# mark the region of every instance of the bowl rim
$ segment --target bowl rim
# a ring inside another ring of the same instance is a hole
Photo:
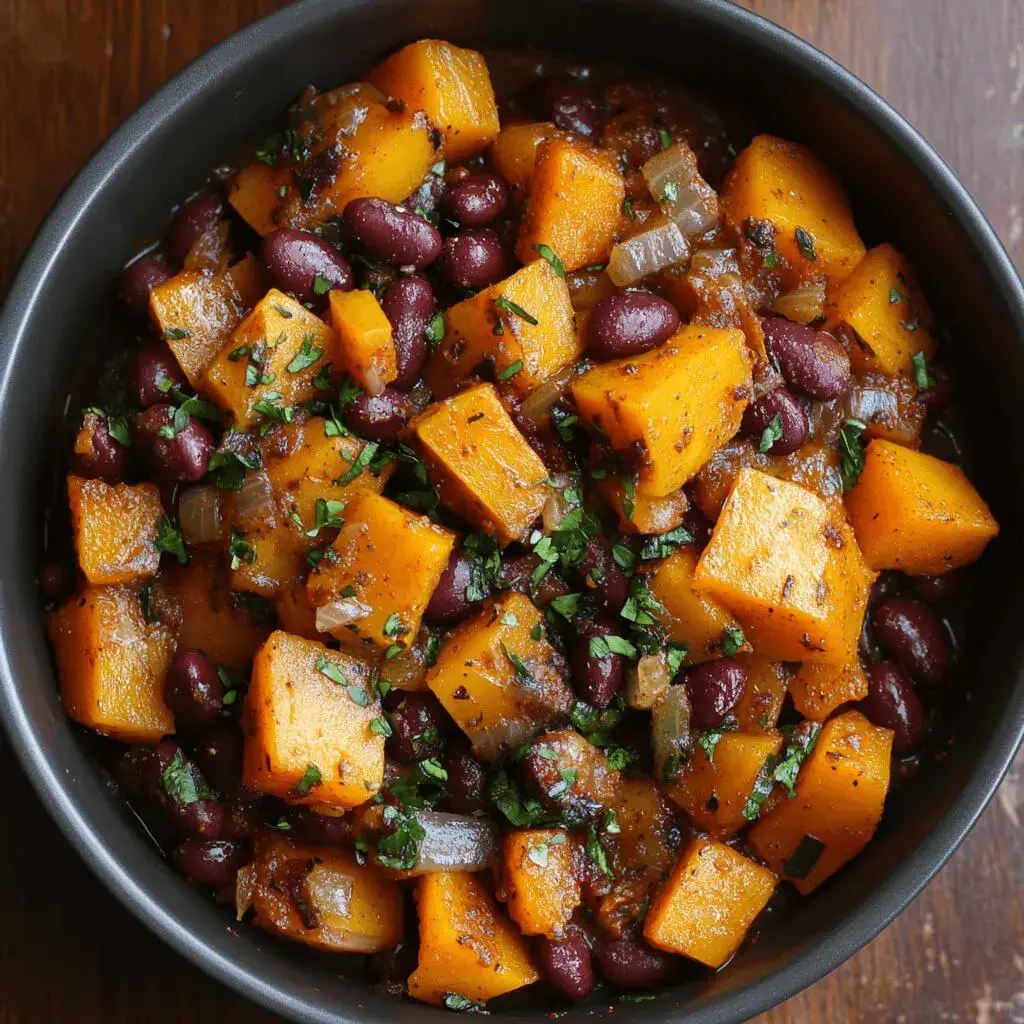
[[[0,312],[0,338],[5,338],[0,366],[0,409],[6,408],[13,381],[12,365],[47,291],[48,278],[64,242],[76,233],[85,210],[107,187],[110,177],[148,139],[213,83],[228,79],[275,44],[275,40],[336,14],[339,8],[363,6],[370,0],[301,0],[246,25],[195,59],[158,89],[110,135],[69,184],[46,217],[20,261]],[[139,921],[207,974],[268,1009],[294,1020],[362,1024],[372,1018],[370,1009],[325,1014],[314,993],[304,995],[267,980],[220,953],[176,917],[173,909],[113,856],[99,830],[76,800],[71,781],[48,757],[41,730],[31,722],[12,669],[5,624],[8,612],[0,601],[0,710],[10,742],[33,788],[68,841],[105,885]],[[910,904],[955,852],[993,796],[1024,737],[1024,715],[1007,715],[936,827],[836,929],[791,956],[783,966],[704,1005],[701,1019],[708,1022],[742,1021],[784,1001],[824,977],[874,938]],[[1024,345],[1024,284],[999,238],[963,184],[925,139],[869,86],[829,56],[777,24],[725,0],[661,0],[666,7],[695,12],[748,43],[768,47],[841,98],[915,168],[945,204],[982,260],[984,272],[996,285]],[[670,1019],[681,1015],[665,1008]]]

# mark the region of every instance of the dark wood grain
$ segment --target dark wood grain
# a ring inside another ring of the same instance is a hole
[[[116,124],[178,68],[237,27],[280,5],[272,0],[0,0],[0,292],[35,229],[74,172]],[[0,1024],[262,1023],[272,1020],[183,962],[142,929],[92,878],[47,820],[8,753],[0,753],[0,816],[5,832],[0,858]],[[980,202],[1019,266],[1024,265],[1024,4],[1019,0],[749,0],[746,5],[810,40],[860,75],[908,117],[939,150]],[[761,1024],[891,1021],[903,1024],[1024,1022],[1024,817],[1023,756],[978,827],[935,882],[893,926],[834,974],[760,1019]]]

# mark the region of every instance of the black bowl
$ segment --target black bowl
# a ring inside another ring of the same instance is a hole
[[[880,833],[859,858],[811,899],[768,921],[727,970],[711,979],[687,983],[629,1009],[630,1019],[715,1022],[744,1020],[822,977],[885,927],[943,865],[982,811],[1005,771],[1024,731],[1024,588],[1014,583],[1024,572],[1024,537],[1014,528],[1024,514],[1024,447],[1018,441],[1024,392],[1024,288],[992,230],[965,190],[927,144],[873,92],[826,57],[786,32],[721,0],[493,0],[306,0],[250,26],[192,64],[127,121],[91,160],[57,204],[26,256],[0,316],[0,494],[6,495],[0,549],[0,712],[27,774],[61,828],[104,882],[139,918],[197,965],[280,1014],[305,1022],[438,1021],[440,1010],[378,997],[309,958],[233,921],[174,876],[110,797],[61,710],[34,586],[43,471],[67,393],[93,366],[82,328],[95,322],[123,263],[166,223],[166,213],[239,143],[256,136],[308,81],[325,87],[349,80],[399,44],[428,35],[480,46],[532,45],[614,57],[666,71],[715,95],[738,98],[753,110],[758,127],[810,143],[843,173],[869,241],[890,240],[916,260],[939,317],[959,343],[964,405],[980,444],[973,472],[1004,528],[985,560],[962,662],[961,684],[970,697],[959,716],[955,743],[941,762],[892,796]],[[507,1014],[515,1020],[537,1019],[538,1010]]]

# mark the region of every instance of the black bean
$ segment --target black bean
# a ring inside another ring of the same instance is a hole
[[[796,391],[813,399],[830,400],[838,397],[848,391],[852,383],[850,360],[842,346],[828,334],[784,319],[772,317],[762,320],[767,352],[777,364],[789,387]]]
[[[453,622],[465,617],[473,610],[473,605],[466,596],[473,572],[474,560],[460,547],[453,550],[446,567],[431,597],[424,614],[426,619],[431,622]]]
[[[122,273],[120,285],[120,296],[127,310],[141,320],[149,316],[149,293],[153,288],[166,282],[173,276],[173,272],[164,260],[158,256],[144,255],[128,266]]]
[[[276,287],[295,296],[301,302],[317,304],[322,302],[325,288],[347,291],[352,288],[352,270],[347,261],[330,245],[312,232],[294,229],[280,229],[265,235],[261,246],[260,255],[271,276]]]
[[[444,200],[444,207],[448,215],[463,228],[472,228],[486,226],[498,218],[504,210],[508,201],[508,187],[502,178],[492,173],[482,173],[467,176],[449,189]]]
[[[770,440],[771,444],[767,449],[768,454],[782,456],[796,452],[805,442],[809,429],[809,423],[803,407],[797,398],[785,388],[779,388],[764,395],[748,406],[744,414],[741,427],[743,432],[758,439],[760,449],[763,445],[763,440]],[[772,433],[765,437],[765,431],[772,427]]]
[[[393,731],[388,741],[389,752],[396,759],[407,763],[441,755],[443,748],[442,732],[446,724],[446,716],[437,698],[429,691],[413,691],[407,693],[399,705],[389,716]]]
[[[481,762],[473,755],[467,742],[460,737],[449,745],[444,764],[448,775],[447,783],[449,808],[454,813],[470,815],[476,811],[487,808],[487,773]]]
[[[877,606],[872,613],[872,626],[877,641],[894,659],[903,671],[919,683],[930,685],[941,683],[948,674],[951,657],[949,641],[942,624],[924,604],[912,599],[897,596],[889,598]]]
[[[440,264],[447,280],[455,287],[474,290],[479,290],[499,281],[506,275],[507,263],[504,249],[497,233],[490,229],[464,231],[445,239]]]
[[[615,561],[607,540],[601,533],[587,540],[583,558],[579,564],[578,571],[585,585],[596,598],[610,611],[617,614],[623,606],[628,597],[629,585],[625,576]]]
[[[684,679],[691,701],[692,723],[699,728],[709,728],[719,725],[723,719],[737,704],[746,690],[747,678],[745,669],[731,657],[701,663],[686,671]]]
[[[343,214],[343,222],[363,248],[374,258],[398,266],[410,266],[422,269],[433,263],[440,253],[442,240],[436,228],[419,215],[396,208],[380,198],[359,198],[348,202]]]
[[[913,579],[913,587],[918,596],[929,603],[940,603],[950,600],[959,591],[961,582],[961,574],[955,570],[942,575],[917,577]]]
[[[170,387],[180,387],[187,383],[177,361],[166,345],[161,342],[153,342],[142,347],[137,353],[134,361],[133,372],[134,393],[138,405],[143,408],[167,401],[167,392]]]
[[[142,448],[147,452],[155,470],[168,480],[179,483],[196,483],[204,477],[215,446],[212,434],[205,425],[193,416],[183,430],[171,437],[161,436],[161,428],[172,428],[175,410],[168,402],[149,407],[135,417],[134,427]]]
[[[174,718],[177,731],[185,733],[196,733],[214,725],[220,716],[225,688],[218,674],[216,664],[204,652],[180,648],[175,654],[165,677],[164,694],[167,705]]]
[[[573,640],[571,662],[574,687],[581,700],[596,707],[605,707],[612,701],[623,685],[625,665],[623,655],[616,653],[609,653],[602,656],[592,652],[591,640],[600,640],[610,636],[621,636],[623,631],[622,624],[606,616],[600,616],[588,621],[576,620],[576,635]]]
[[[638,355],[655,348],[669,339],[679,328],[680,318],[675,306],[664,298],[644,292],[628,292],[603,299],[594,306],[587,323],[588,354],[598,360],[610,359]]]
[[[542,119],[554,122],[557,127],[586,136],[594,136],[600,128],[600,117],[595,100],[586,86],[576,78],[561,77],[544,80],[538,85],[537,93]]]
[[[650,946],[638,935],[627,935],[619,939],[599,939],[595,951],[601,971],[611,983],[621,988],[652,988],[670,982],[677,972],[680,963],[679,958]]]
[[[166,242],[168,253],[177,265],[183,264],[195,242],[220,219],[224,211],[222,199],[216,193],[206,193],[184,204],[176,213],[168,230]]]
[[[869,686],[868,696],[861,702],[861,708],[873,724],[894,731],[893,751],[899,755],[908,754],[919,748],[924,741],[926,726],[926,717],[923,705],[909,680],[895,664],[885,661],[876,661],[866,670]]]
[[[551,986],[565,999],[575,1002],[582,1001],[589,993],[595,983],[591,951],[584,937],[577,934],[558,940],[542,937],[537,944],[537,959],[542,972]]]
[[[243,747],[242,736],[236,723],[224,719],[208,730],[195,742],[192,753],[204,776],[217,791],[232,799],[241,790]]]
[[[208,841],[189,839],[178,845],[172,852],[172,860],[181,874],[194,883],[216,888],[233,884],[239,869],[244,866],[248,858],[248,844],[230,841]]]
[[[100,479],[113,485],[123,478],[127,459],[127,450],[109,431],[107,418],[93,413],[87,413],[83,419],[83,427],[87,436],[85,444],[80,444],[76,439],[76,449],[73,459],[73,468],[75,473],[84,477]]]
[[[391,386],[401,391],[406,391],[414,385],[419,378],[429,350],[426,333],[436,310],[436,300],[430,283],[420,275],[403,276],[387,289],[381,301],[381,306],[391,325],[397,360],[397,376]]]
[[[409,420],[409,402],[404,394],[389,387],[377,396],[364,392],[344,408],[343,418],[350,430],[367,440],[385,443],[392,441]]]

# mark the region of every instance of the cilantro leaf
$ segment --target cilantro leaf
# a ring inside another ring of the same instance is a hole
[[[165,515],[161,519],[158,526],[158,536],[156,546],[159,552],[174,555],[180,564],[188,564],[189,558],[180,529]]]

